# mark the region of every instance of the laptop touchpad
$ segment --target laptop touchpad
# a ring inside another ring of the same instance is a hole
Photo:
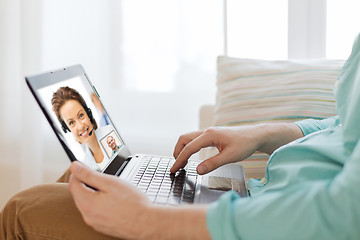
[[[232,189],[231,180],[231,178],[221,177],[214,176],[210,176],[209,179],[209,189],[224,191],[228,191]]]
[[[224,191],[234,190],[238,192],[242,191],[241,190],[240,181],[236,179],[223,177],[210,176],[209,179],[209,189]]]

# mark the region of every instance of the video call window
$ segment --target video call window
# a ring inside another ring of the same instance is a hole
[[[121,141],[119,137],[116,133],[115,131],[112,131],[107,135],[100,141],[102,146],[105,150],[107,154],[108,158],[110,158],[115,154],[117,153],[121,146]]]
[[[94,92],[91,86],[84,75],[39,89],[38,93],[44,105],[56,128],[57,132],[61,137],[77,159],[95,170],[102,171],[110,162],[114,158],[114,154],[110,151],[107,142],[100,142],[108,136],[112,137],[116,143],[115,149],[120,148],[123,144],[122,140],[116,132],[98,97]]]

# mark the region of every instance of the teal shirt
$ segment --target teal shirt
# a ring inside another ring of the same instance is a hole
[[[112,152],[112,156],[118,152],[113,150]],[[117,145],[117,148],[120,149],[120,145]]]
[[[305,136],[278,149],[270,156],[266,169],[265,182],[252,179],[248,182],[251,198],[241,198],[234,192],[229,192],[225,194],[216,202],[211,205],[207,213],[207,227],[213,239],[328,239],[360,239],[360,126],[360,44],[359,36],[354,45],[352,54],[345,64],[339,77],[340,85],[336,90],[337,110],[339,116],[323,120],[306,120],[295,123],[301,128]]]

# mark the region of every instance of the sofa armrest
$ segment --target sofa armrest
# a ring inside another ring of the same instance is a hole
[[[213,120],[214,119],[215,105],[206,104],[206,105],[201,106],[199,112],[199,129],[205,129],[214,125]],[[216,148],[212,147],[208,147],[210,148],[201,149],[199,152],[199,155],[198,155],[201,160],[211,157],[218,153]]]
[[[213,126],[213,122],[215,107],[214,105],[204,105],[200,107],[199,116],[199,129],[203,129],[207,128],[211,126]]]

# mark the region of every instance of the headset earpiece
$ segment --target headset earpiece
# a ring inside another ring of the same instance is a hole
[[[63,120],[59,119],[61,126],[61,127],[65,134],[67,131],[71,132],[71,131]]]
[[[95,122],[92,112],[90,108],[86,107],[85,110],[86,108],[86,112],[89,118],[91,123],[92,123],[94,126]]]

